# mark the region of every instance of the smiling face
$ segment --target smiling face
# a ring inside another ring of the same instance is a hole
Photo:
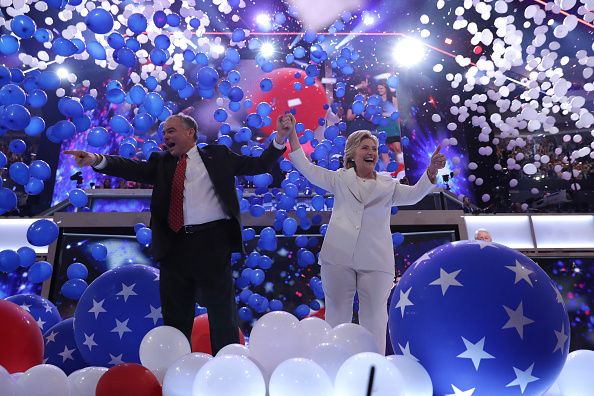
[[[384,85],[381,84],[377,86],[377,90],[378,94],[382,96],[386,94],[386,89]]]
[[[356,171],[358,175],[364,177],[374,173],[373,172],[378,159],[378,149],[377,145],[374,140],[369,138],[364,138],[360,143],[356,149],[354,157],[355,167]]]
[[[170,154],[176,157],[179,157],[189,151],[192,147],[196,145],[196,132],[194,128],[189,128],[181,118],[173,116],[166,120],[163,131],[163,140]]]

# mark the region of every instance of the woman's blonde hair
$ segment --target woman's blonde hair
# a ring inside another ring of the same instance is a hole
[[[378,146],[378,141],[377,137],[373,135],[370,131],[366,130],[359,130],[352,133],[347,139],[345,150],[343,158],[344,167],[348,169],[355,166],[354,158],[356,150],[364,139],[372,139]]]

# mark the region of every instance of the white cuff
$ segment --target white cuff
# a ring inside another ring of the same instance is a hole
[[[285,144],[279,144],[276,142],[276,138],[273,138],[272,142],[275,148],[279,150],[283,150],[286,146]]]
[[[105,168],[107,164],[107,160],[106,160],[105,156],[101,155],[101,161],[95,166],[92,168],[100,170]]]

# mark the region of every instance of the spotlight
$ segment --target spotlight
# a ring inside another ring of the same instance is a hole
[[[269,31],[272,27],[271,20],[270,16],[266,14],[259,14],[256,18],[256,22],[259,28],[265,31]]]
[[[68,77],[69,73],[68,70],[62,67],[63,68],[58,68],[56,73],[60,79],[64,79]]]
[[[394,59],[398,62],[400,66],[406,67],[410,67],[422,61],[425,55],[425,47],[422,42],[411,38],[404,38],[398,42],[394,49],[393,53]]]
[[[375,21],[375,19],[373,15],[367,12],[366,11],[363,15],[363,24],[367,26],[371,26]]]
[[[269,42],[266,42],[261,45],[260,49],[260,53],[263,57],[268,58],[269,58],[274,55],[275,51],[275,48],[273,44]]]

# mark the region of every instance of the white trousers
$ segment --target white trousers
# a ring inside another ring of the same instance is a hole
[[[324,262],[321,266],[321,277],[325,298],[325,319],[333,327],[343,323],[348,323],[352,322],[354,294],[357,290],[359,301],[359,323],[373,334],[381,354],[385,354],[386,346],[386,334],[388,317],[387,308],[387,303],[391,289],[393,285],[394,275],[381,271],[365,271],[355,270],[349,267]]]

